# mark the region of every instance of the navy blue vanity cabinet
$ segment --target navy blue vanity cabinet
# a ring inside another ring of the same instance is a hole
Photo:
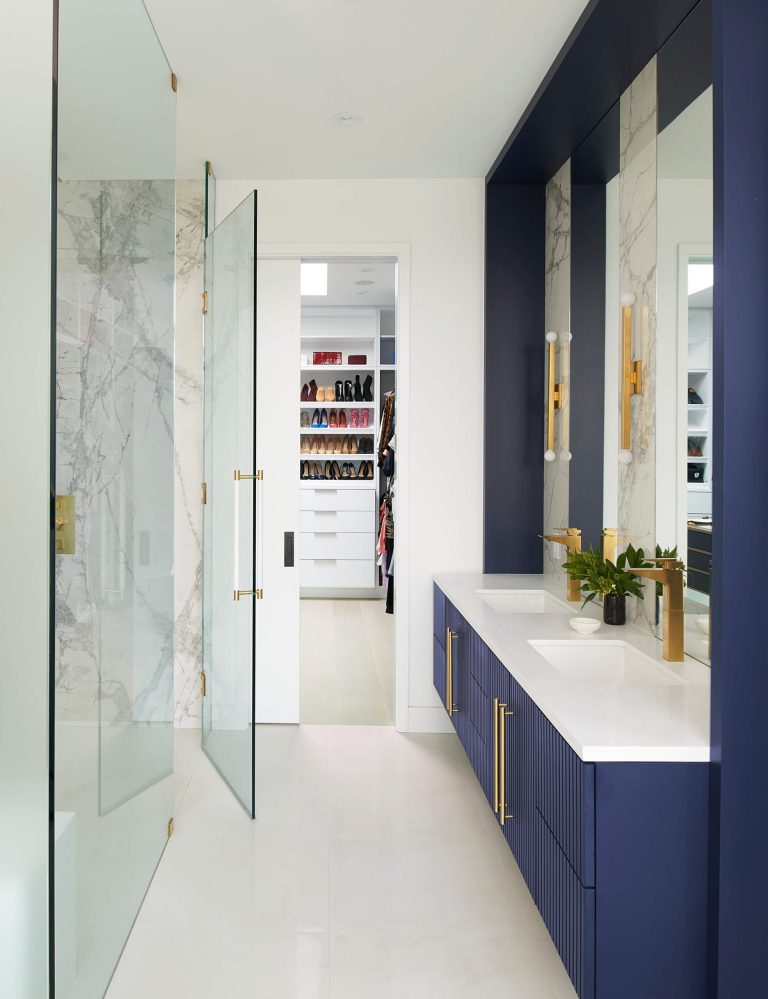
[[[446,638],[445,617],[445,596],[435,584],[433,590],[434,615],[433,620],[433,684],[443,704],[446,705],[446,666],[445,643]]]

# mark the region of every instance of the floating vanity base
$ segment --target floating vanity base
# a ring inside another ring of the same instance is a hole
[[[434,589],[434,685],[444,704],[450,705],[453,724],[580,999],[700,999],[705,994],[706,962],[708,765],[704,762],[584,761],[514,676],[514,663],[502,662],[437,584]],[[547,634],[547,621],[562,629],[563,618],[554,607],[551,616],[532,609],[527,617],[533,635]],[[480,616],[492,623],[494,612],[485,600]],[[543,658],[541,670],[553,670]]]

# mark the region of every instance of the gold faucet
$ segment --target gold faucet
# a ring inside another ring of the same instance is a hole
[[[565,546],[569,552],[576,552],[581,551],[581,530],[576,528],[555,528],[564,533],[544,535],[542,539]],[[575,602],[582,600],[581,584],[580,580],[572,578],[569,572],[567,579],[567,600]]]
[[[650,560],[658,564],[658,568],[629,568],[633,574],[662,584],[664,601],[663,612],[663,656],[665,660],[673,662],[684,662],[684,612],[683,563],[673,558],[662,558]]]

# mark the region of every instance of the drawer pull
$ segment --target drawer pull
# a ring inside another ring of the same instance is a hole
[[[498,815],[499,811],[499,698],[494,698],[493,703],[493,786],[494,814]]]
[[[507,805],[506,798],[506,745],[505,718],[512,716],[515,712],[506,710],[507,704],[496,701],[497,709],[498,741],[498,768],[499,790],[499,807],[498,814],[500,825],[504,826],[507,819],[513,819],[514,815],[508,814],[506,810]]]
[[[451,630],[449,626],[446,631],[446,710],[450,717],[458,712],[459,708],[453,704],[453,640],[458,637],[458,632]]]

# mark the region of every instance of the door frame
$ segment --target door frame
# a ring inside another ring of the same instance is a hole
[[[409,370],[410,352],[410,243],[281,243],[261,242],[257,241],[257,259],[309,258],[392,257],[397,261],[397,329],[396,352],[397,422],[397,489],[395,495],[394,513],[397,529],[395,569],[395,731],[409,732],[409,608],[410,548],[409,544],[410,426]]]

